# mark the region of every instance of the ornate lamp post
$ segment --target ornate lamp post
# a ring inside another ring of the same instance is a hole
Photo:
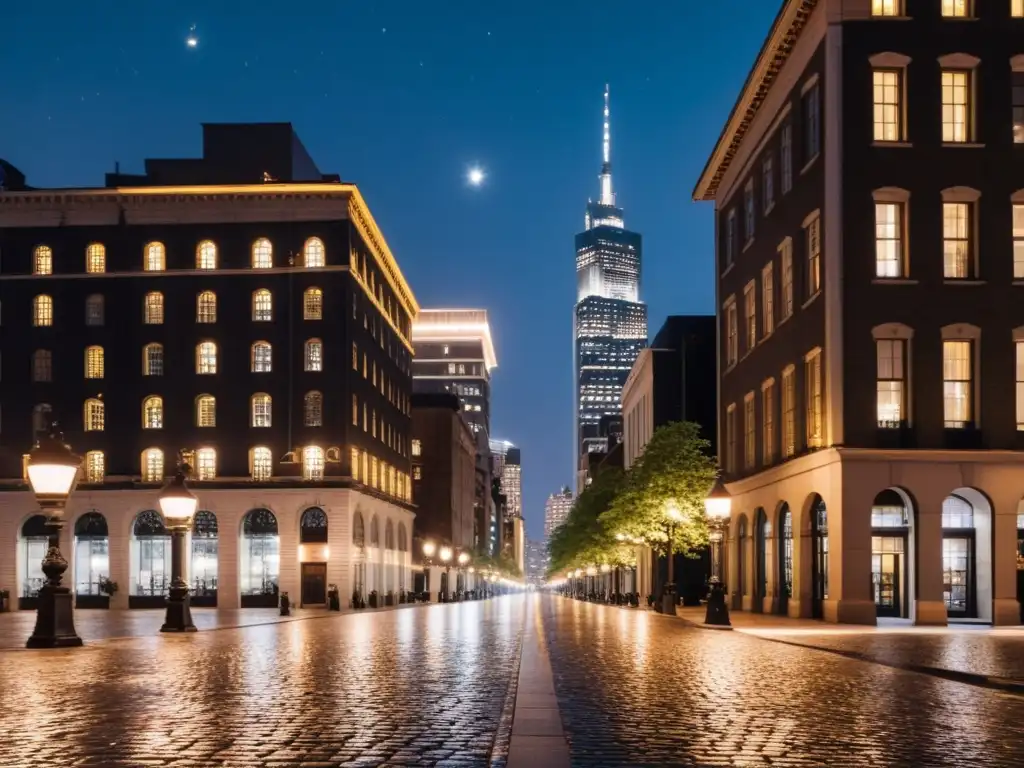
[[[190,530],[198,502],[197,498],[187,487],[185,477],[188,467],[180,463],[175,475],[164,487],[159,496],[159,504],[167,527],[172,535],[172,578],[167,603],[165,620],[160,632],[193,632],[197,630],[191,618],[189,588],[184,576],[184,559],[185,535]]]
[[[707,604],[705,624],[727,626],[731,625],[728,609],[725,598],[725,589],[722,578],[724,541],[726,540],[731,510],[731,497],[721,480],[717,479],[705,501],[705,508],[711,532],[712,556],[712,575],[710,580],[711,590]]]
[[[83,644],[74,627],[72,598],[69,588],[60,585],[68,564],[59,549],[60,534],[63,528],[66,502],[74,488],[82,461],[81,457],[74,455],[64,442],[54,422],[47,437],[40,437],[29,454],[27,470],[30,485],[50,531],[48,550],[42,562],[42,570],[48,580],[40,589],[35,629],[26,644],[30,648],[78,647]]]
[[[674,576],[674,537],[676,525],[682,520],[682,513],[676,505],[672,504],[666,509],[667,522],[666,526],[667,540],[667,581],[663,592],[662,611],[667,615],[676,615],[676,606]]]
[[[450,588],[450,570],[453,553],[452,549],[447,546],[441,546],[439,553],[440,559],[445,568],[444,590],[442,590],[441,598],[440,602],[448,602],[448,595]]]

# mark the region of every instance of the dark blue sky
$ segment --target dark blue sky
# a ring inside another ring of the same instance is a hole
[[[611,83],[614,180],[627,225],[644,236],[642,298],[649,303],[652,336],[668,314],[713,312],[711,206],[690,203],[690,192],[778,7],[778,0],[633,0],[522,0],[510,4],[483,0],[411,0],[191,1],[52,0],[2,3],[0,57],[0,156],[18,166],[37,186],[98,186],[117,159],[125,171],[140,171],[143,158],[199,155],[201,121],[291,121],[321,169],[358,183],[421,305],[488,308],[500,361],[494,377],[493,433],[522,446],[525,514],[530,536],[540,536],[546,495],[573,480],[571,309],[575,300],[573,235],[582,227],[585,201],[598,193],[602,88]],[[489,174],[482,189],[467,188],[463,174],[476,162]],[[193,23],[200,45],[190,50],[184,43]]]

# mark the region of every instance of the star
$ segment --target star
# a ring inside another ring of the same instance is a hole
[[[485,178],[485,173],[480,167],[474,166],[468,171],[466,179],[471,186],[477,187],[481,186]]]

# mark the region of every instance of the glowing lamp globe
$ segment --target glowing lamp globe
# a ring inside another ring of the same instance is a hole
[[[39,439],[29,455],[27,465],[28,479],[34,493],[45,500],[64,500],[71,493],[82,462],[82,458],[72,453],[69,447],[61,440],[55,430],[48,435]]]
[[[436,545],[431,541],[425,541],[422,546],[422,550],[424,555],[429,558],[433,557],[436,551]]]
[[[458,555],[457,560],[460,566],[465,566],[470,560],[470,556],[467,552],[463,552]]]
[[[682,520],[682,514],[679,508],[675,504],[671,504],[668,508],[666,513],[669,519],[674,522],[678,522]]]
[[[607,563],[603,563],[600,567],[601,572],[605,574],[609,573],[611,570],[611,566]]]
[[[705,509],[709,518],[716,520],[723,520],[728,519],[731,513],[731,497],[721,480],[717,479],[705,501]]]
[[[586,575],[591,577],[596,575],[597,571],[596,567],[592,566],[589,566],[586,570]]]
[[[159,496],[159,505],[162,513],[168,525],[174,527],[189,527],[197,509],[198,499],[187,487],[183,472],[178,472],[162,489]]]
[[[450,561],[452,557],[452,548],[445,546],[441,548],[439,554],[441,560],[446,563]]]

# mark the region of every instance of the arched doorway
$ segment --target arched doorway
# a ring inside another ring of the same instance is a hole
[[[397,581],[395,569],[395,540],[393,522],[389,519],[385,524],[384,547],[385,571],[385,590],[387,594],[393,598],[393,591],[395,590]]]
[[[33,515],[24,522],[19,533],[18,559],[19,587],[19,609],[30,610],[37,608],[39,590],[45,584],[46,578],[42,570],[42,562],[48,550],[51,530],[46,524],[46,517],[42,515]]]
[[[788,503],[784,502],[779,509],[778,540],[778,566],[779,582],[777,610],[780,615],[788,615],[788,603],[793,591],[793,551],[794,547],[792,515]]]
[[[763,612],[764,598],[767,594],[768,561],[768,544],[771,534],[771,524],[763,508],[757,508],[754,519],[755,531],[755,566],[752,611],[757,612]]]
[[[240,573],[241,607],[274,607],[278,604],[280,563],[280,545],[277,518],[268,508],[259,508],[248,511],[242,521],[242,537],[240,551]]]
[[[992,554],[992,510],[988,499],[976,489],[960,487],[945,499],[942,506],[942,523],[943,535],[942,548],[943,596],[948,617],[952,619],[971,619],[992,620],[993,585],[992,580],[993,559]]]
[[[353,514],[352,537],[353,555],[354,559],[353,568],[353,602],[357,597],[363,601],[366,596],[366,574],[365,551],[366,540],[364,520],[361,511],[357,510]]]
[[[749,549],[748,538],[747,520],[746,515],[740,515],[737,530],[737,570],[736,575],[737,581],[736,592],[739,596],[738,604],[733,603],[735,608],[743,609],[744,598],[749,594],[746,575],[746,557]]]
[[[397,542],[398,550],[398,589],[400,593],[405,592],[407,588],[407,567],[408,537],[407,530],[404,524],[400,522],[398,526],[398,538]]]
[[[328,522],[326,514],[321,507],[309,507],[303,513],[300,519],[300,605],[323,607],[327,605],[327,562]]]
[[[810,507],[811,536],[812,551],[811,555],[812,577],[812,617],[820,619],[824,617],[824,604],[829,595],[829,558],[828,519],[827,508],[823,499],[815,494]]]
[[[74,579],[75,605],[78,609],[101,608],[109,608],[109,596],[102,588],[109,579],[109,540],[108,525],[104,516],[95,510],[81,515],[76,522],[74,532]]]
[[[164,606],[171,578],[172,552],[170,535],[165,526],[162,516],[156,510],[144,510],[138,514],[133,524],[130,550],[131,574],[129,596],[129,608],[159,608]]]
[[[190,579],[192,591],[191,604],[197,607],[216,607],[217,601],[219,548],[218,543],[218,522],[214,513],[204,510],[196,512],[192,530]]]
[[[872,543],[872,584],[877,617],[907,618],[910,614],[910,558],[910,511],[903,497],[894,489],[890,488],[879,493],[874,500],[871,511]]]

